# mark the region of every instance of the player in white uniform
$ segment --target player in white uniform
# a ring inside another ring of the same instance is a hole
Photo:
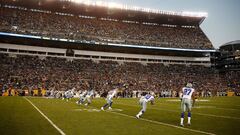
[[[55,92],[53,88],[50,93],[50,97],[54,98],[55,97],[54,92]]]
[[[79,101],[75,102],[78,104],[83,104],[85,102],[87,93],[87,90],[83,91],[79,96]]]
[[[86,97],[87,103],[84,105],[87,106],[90,104],[91,104],[94,93],[94,90],[89,90],[87,93]]]
[[[187,83],[186,87],[183,87],[182,89],[183,97],[182,95],[181,110],[181,117],[180,121],[181,119],[180,125],[183,126],[185,125],[183,124],[184,118],[184,113],[186,110],[187,108],[188,114],[188,123],[186,124],[191,125],[191,110],[192,106],[191,99],[193,99],[193,105],[195,102],[195,96],[194,98],[195,94],[195,89],[192,88],[192,84],[191,83]]]
[[[150,101],[153,106],[154,102],[154,96],[150,94],[146,94],[146,95],[141,97],[139,101],[140,104],[142,108],[138,114],[137,113],[136,118],[140,118],[146,111],[148,101],[149,102]]]
[[[74,92],[75,88],[72,89],[65,92],[64,93],[63,100],[66,99],[67,99],[67,101],[74,96]]]
[[[113,109],[111,108],[112,106],[113,100],[112,99],[117,93],[119,90],[119,88],[116,88],[108,92],[108,94],[106,99],[107,103],[103,106],[102,105],[101,110],[104,110],[108,105],[109,109]]]

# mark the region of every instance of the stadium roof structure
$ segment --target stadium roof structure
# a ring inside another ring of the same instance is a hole
[[[220,50],[226,50],[231,51],[236,50],[240,50],[240,40],[236,40],[234,41],[233,41],[226,43],[221,46],[220,45]]]
[[[199,26],[204,20],[207,16],[207,13],[193,12],[180,12],[164,11],[145,8],[135,7],[125,6],[127,5],[108,4],[101,2],[90,3],[89,0],[1,0],[1,4],[5,5],[9,5],[28,8],[29,9],[37,9],[50,11],[55,12],[67,13],[71,14],[101,18],[109,18],[117,20],[121,20],[132,21],[142,23],[151,23],[161,25],[165,25],[188,26]]]

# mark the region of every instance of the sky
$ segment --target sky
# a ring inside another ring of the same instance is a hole
[[[144,8],[148,8],[161,10],[174,11],[182,11],[203,12],[207,12],[208,16],[205,20],[200,26],[204,32],[208,37],[212,43],[215,48],[220,48],[218,47],[228,42],[236,40],[240,40],[240,0],[103,0],[101,1],[108,2],[113,2],[125,5],[142,7]]]

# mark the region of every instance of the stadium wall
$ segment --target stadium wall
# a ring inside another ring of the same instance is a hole
[[[133,54],[119,53],[115,53],[96,51],[78,50],[74,50],[74,56],[70,57],[65,55],[67,54],[66,53],[67,49],[54,48],[46,47],[41,47],[22,45],[10,44],[4,43],[0,43],[0,52],[5,53],[13,54],[30,55],[37,55],[43,57],[47,57],[45,56],[52,57],[59,57],[71,59],[91,59],[94,61],[104,61],[109,60],[121,62],[140,62],[144,64],[147,63],[162,63],[167,65],[168,64],[175,64],[194,65],[203,65],[208,67],[211,66],[210,57],[187,57],[167,56],[146,55]]]

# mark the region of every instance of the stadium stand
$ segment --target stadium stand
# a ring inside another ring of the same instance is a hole
[[[152,46],[174,48],[204,49],[213,49],[213,46],[199,26],[189,27],[157,25],[152,25],[140,23],[130,23],[124,22],[120,20],[116,21],[110,20],[105,20],[102,18],[84,18],[78,15],[70,14],[66,14],[41,10],[30,9],[8,6],[1,6],[0,11],[1,9],[0,16],[1,16],[0,23],[0,31],[5,32],[17,33],[21,34],[34,35],[45,37],[54,38],[59,38],[71,40],[77,40],[108,43],[128,44],[148,46]]]
[[[143,65],[140,63],[130,62],[119,64],[113,61],[101,61],[97,63],[90,60],[77,60],[69,61],[64,58],[47,57],[43,59],[39,59],[38,56],[14,55],[10,57],[6,54],[0,54],[2,60],[0,64],[1,71],[0,76],[2,85],[7,85],[20,89],[26,85],[29,89],[43,88],[63,91],[77,86],[77,90],[84,89],[83,80],[89,80],[93,82],[96,91],[102,93],[106,90],[111,89],[110,87],[119,83],[127,84],[130,91],[154,91],[159,94],[162,91],[174,91],[178,92],[185,83],[189,81],[193,82],[198,91],[199,92],[206,91],[204,92],[210,91],[215,94],[219,90],[227,91],[228,89],[225,76],[221,76],[217,73],[215,73],[213,69],[209,67],[199,66],[173,65],[164,66],[163,64],[151,64]]]
[[[231,87],[232,91],[233,91],[239,95],[240,91],[240,77],[239,79],[240,74],[239,69],[240,71],[240,41],[238,40],[234,41],[232,41],[224,44],[221,46],[220,47],[219,51],[215,54],[216,56],[216,60],[215,58],[216,64],[215,62],[216,69],[220,71],[221,72],[225,73],[225,77],[227,78],[228,87]]]
[[[200,27],[204,17],[195,17],[189,16],[154,13],[144,13],[140,11],[121,10],[119,15],[117,9],[116,12],[102,7],[81,5],[77,7],[71,3],[52,0],[53,6],[49,2],[44,6],[44,0],[38,0],[42,4],[32,1],[27,2],[22,0],[14,1],[10,1],[4,0],[0,5],[0,69],[0,86],[3,91],[9,88],[20,89],[26,89],[33,91],[40,88],[57,91],[65,91],[74,87],[78,90],[82,90],[87,89],[83,81],[90,81],[94,85],[94,89],[102,95],[116,84],[124,84],[129,88],[122,94],[128,97],[137,91],[153,91],[161,96],[176,96],[186,82],[193,82],[194,86],[197,90],[199,95],[203,96],[216,95],[226,95],[226,91],[237,91],[239,87],[239,71],[225,73],[219,72],[210,63],[212,58],[211,54],[215,52],[211,43]],[[67,3],[70,9],[65,10]],[[161,48],[147,48],[152,46]],[[124,46],[125,45],[133,45],[134,47]],[[114,42],[114,46],[109,45]],[[125,21],[128,19],[132,21]]]

